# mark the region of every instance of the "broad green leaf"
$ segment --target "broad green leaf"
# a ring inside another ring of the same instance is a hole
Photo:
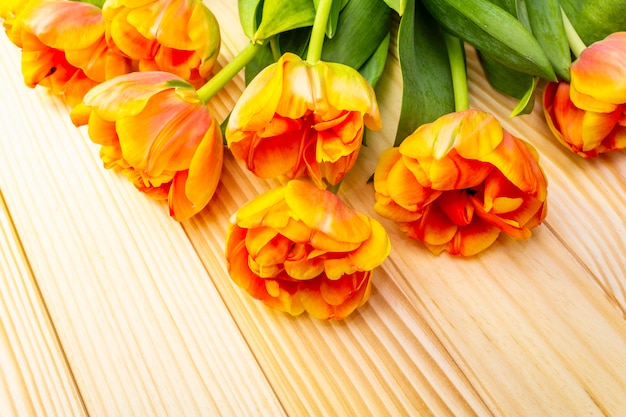
[[[395,144],[397,146],[420,125],[432,122],[444,114],[454,112],[455,106],[451,72],[445,43],[440,27],[420,2],[409,2],[401,19],[398,31],[398,53],[403,82],[401,111],[396,135]]]
[[[459,38],[463,39],[474,46],[483,53],[487,53],[504,64],[518,71],[555,81],[556,77],[548,58],[536,39],[512,14],[486,0],[423,0],[424,5],[443,27]]]
[[[392,9],[398,13],[401,17],[404,13],[406,6],[407,0],[384,0],[387,5]]]
[[[391,17],[391,11],[382,0],[350,0],[340,13],[336,35],[331,39],[326,39],[323,46],[321,60],[329,62],[339,62],[358,69],[367,61],[390,31]]]
[[[246,65],[244,73],[245,77],[245,84],[248,85],[251,80],[263,69],[267,66],[275,62],[269,43],[261,47],[262,49],[258,51],[254,58]]]
[[[605,38],[612,32],[626,31],[626,1],[622,0],[560,0],[560,3],[578,34],[587,45]]]
[[[262,41],[267,39],[274,35],[297,28],[311,26],[315,18],[315,9],[313,0],[273,0],[263,2],[263,7],[261,21],[253,36],[251,37],[252,41]]]
[[[388,50],[390,42],[390,35],[389,32],[369,59],[359,69],[359,71],[364,78],[374,87],[375,87],[383,72],[386,64],[388,54]]]
[[[242,28],[245,35],[250,39],[252,38],[257,29],[260,18],[259,14],[261,10],[259,7],[263,0],[238,0],[238,11]]]
[[[485,72],[487,79],[492,87],[501,93],[517,99],[521,99],[533,83],[533,77],[527,74],[521,73],[506,66],[492,57],[483,53],[479,53],[480,62]]]
[[[560,5],[558,0],[525,0],[526,7],[532,32],[548,57],[556,74],[565,81],[569,81],[569,69],[571,62],[571,54],[562,18]]]

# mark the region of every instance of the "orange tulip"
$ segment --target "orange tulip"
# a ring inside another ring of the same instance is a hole
[[[544,91],[543,100],[545,117],[551,130],[558,140],[580,156],[587,157],[594,157],[601,153],[626,148],[626,32],[618,32],[610,35],[603,40],[595,43],[583,50],[579,58],[572,63],[570,70],[571,84],[564,82],[549,84]]]
[[[11,27],[12,37],[22,49],[22,71],[26,86],[33,87],[39,85],[50,88],[53,93],[62,95],[68,104],[73,106],[79,103],[87,91],[97,84],[113,77],[130,71],[130,62],[125,58],[115,53],[108,47],[105,37],[105,26],[101,9],[91,4],[73,1],[54,1],[36,0],[30,2],[17,16]]]
[[[530,229],[538,225],[546,216],[547,181],[538,163],[538,155],[531,145],[509,134],[492,115],[474,110],[466,110],[442,116],[434,122],[420,127],[397,147],[383,151],[375,172],[375,209],[379,214],[396,222],[409,237],[422,240],[431,251],[437,254],[445,250],[453,255],[471,256],[489,247],[502,232],[516,239],[527,239],[531,234]]]
[[[196,88],[202,86],[210,77],[212,69],[217,60],[221,43],[219,26],[212,12],[199,0],[108,0],[104,6],[103,12],[107,25],[107,32],[112,42],[125,55],[138,62],[140,71],[159,70],[173,73],[193,84]]]
[[[295,316],[306,311],[314,317],[322,319],[342,319],[368,300],[370,292],[372,270],[381,264],[390,252],[390,242],[384,229],[377,221],[349,208],[334,194],[301,180],[292,180],[282,187],[268,191],[242,207],[231,217],[226,244],[226,258],[230,275],[237,285],[272,308],[289,313]]]
[[[223,160],[223,146],[220,128],[207,107],[199,98],[193,86],[175,75],[163,72],[136,72],[117,77],[95,87],[84,97],[84,103],[74,108],[71,114],[73,122],[78,126],[87,124],[92,141],[102,146],[100,154],[105,167],[121,171],[138,189],[155,199],[168,199],[170,214],[178,221],[185,220],[202,210],[210,201],[218,184]]]
[[[4,20],[2,22],[9,39],[16,45],[21,48],[22,47],[21,36],[19,29],[20,16],[28,7],[32,7],[32,3],[38,3],[42,0],[3,0],[0,4],[0,19]]]
[[[365,124],[370,129],[381,129],[380,114],[373,89],[357,71],[346,65],[319,61],[315,64],[310,64],[294,54],[286,53],[275,63],[268,66],[251,81],[234,107],[226,131],[227,143],[235,157],[246,164],[247,168],[261,178],[285,177],[292,179],[308,174],[318,187],[323,188],[328,184],[337,184],[355,163],[361,144]]]

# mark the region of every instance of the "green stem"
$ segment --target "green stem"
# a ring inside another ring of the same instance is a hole
[[[326,189],[326,190],[331,192],[336,195],[338,194],[343,179],[336,184],[333,185],[329,185]]]
[[[317,63],[320,59],[323,45],[325,38],[326,29],[333,0],[320,0],[316,12],[316,14],[312,29],[311,38],[307,55],[306,61],[311,64]]]
[[[586,47],[585,43],[582,40],[571,23],[564,10],[561,7],[561,12],[568,42],[571,50],[577,59]]]
[[[466,67],[465,57],[463,47],[463,41],[456,37],[447,33],[444,33],[444,37],[449,59],[451,71],[455,104],[455,111],[461,111],[469,108],[469,98]]]
[[[244,68],[256,55],[258,51],[262,48],[262,45],[257,43],[249,43],[244,49],[240,51],[238,55],[233,59],[216,74],[204,85],[198,89],[198,94],[201,100],[206,103],[215,95],[238,74],[240,70]]]

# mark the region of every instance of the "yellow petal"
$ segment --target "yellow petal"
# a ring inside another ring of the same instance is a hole
[[[287,184],[285,192],[285,200],[293,213],[299,217],[307,226],[314,230],[321,232],[317,238],[321,241],[326,240],[326,236],[331,239],[340,242],[349,242],[360,243],[369,237],[371,231],[367,219],[361,214],[349,208],[334,194],[325,190],[321,190],[306,182],[297,180],[293,180]]]

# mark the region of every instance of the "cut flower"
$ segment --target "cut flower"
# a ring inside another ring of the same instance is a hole
[[[381,264],[390,252],[390,242],[385,230],[377,221],[349,208],[334,194],[301,180],[291,180],[284,186],[269,191],[257,197],[239,209],[231,218],[226,244],[226,257],[230,275],[235,282],[252,296],[275,309],[297,315],[306,311],[313,316],[322,319],[342,319],[368,300],[370,292],[372,270]]]
[[[10,37],[22,50],[22,71],[25,84],[31,88],[39,85],[49,88],[55,94],[60,94],[71,107],[78,104],[88,90],[99,83],[118,75],[128,73],[131,69],[129,60],[110,49],[106,41],[105,26],[101,9],[91,4],[74,1],[65,1],[33,0],[18,13],[11,26]]]
[[[185,220],[202,210],[212,198],[218,183],[223,163],[223,144],[219,126],[205,104],[200,100],[194,87],[175,75],[163,72],[137,72],[117,77],[95,87],[85,96],[84,103],[73,109],[71,118],[77,126],[86,124],[92,141],[102,146],[100,154],[106,168],[112,168],[120,171],[141,191],[158,200],[168,199],[171,215],[178,221]]]
[[[264,179],[282,177],[293,179],[307,174],[320,188],[339,183],[355,163],[362,141],[364,126],[373,129],[381,129],[380,115],[374,91],[367,81],[354,69],[346,65],[319,61],[312,65],[294,54],[286,53],[277,62],[266,67],[251,81],[234,107],[226,129],[227,144],[236,158],[245,163],[247,168],[256,175]]]
[[[492,115],[474,110],[465,110],[442,116],[433,123],[423,125],[405,139],[399,147],[386,150],[382,154],[375,172],[375,209],[379,214],[396,222],[409,237],[422,240],[431,251],[438,253],[445,251],[455,255],[470,256],[488,248],[502,232],[516,239],[528,239],[531,234],[530,229],[542,222],[547,212],[547,181],[538,162],[538,155],[531,145],[509,134]]]
[[[584,157],[594,157],[602,153],[626,148],[626,32],[619,32],[610,35],[606,38],[591,45],[583,50],[579,58],[572,63],[570,70],[571,84],[565,82],[551,83],[546,86],[543,97],[543,107],[547,123],[555,137],[573,152]]]
[[[112,42],[121,52],[137,63],[140,71],[158,70],[173,73],[186,80],[199,89],[210,77],[212,69],[218,58],[221,40],[219,26],[212,12],[199,0],[107,0],[103,8],[104,17],[107,23],[107,34]]]

